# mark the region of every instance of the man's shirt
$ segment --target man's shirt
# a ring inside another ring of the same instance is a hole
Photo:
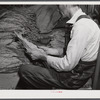
[[[85,15],[85,12],[84,14],[80,8],[74,15],[67,23],[69,23],[73,24],[73,28],[72,28],[70,37],[71,39],[69,43],[66,51],[66,55],[64,57],[60,58],[51,56],[47,56],[47,61],[49,65],[50,63],[50,66],[58,71],[69,71],[73,69],[78,63],[80,59],[83,61],[92,61],[96,60],[98,52],[100,37],[100,30],[98,26],[94,21],[90,19],[84,18],[81,19],[76,22],[77,18],[81,15]]]

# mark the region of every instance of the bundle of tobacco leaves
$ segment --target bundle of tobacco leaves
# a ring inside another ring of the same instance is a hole
[[[11,7],[5,6],[4,8],[6,8],[7,9],[1,9],[0,12],[0,62],[1,60],[0,72],[12,72],[16,70],[14,69],[17,69],[22,65],[31,63],[30,58],[28,58],[24,51],[24,50],[21,43],[14,33],[15,31],[23,35],[23,37],[27,38],[27,40],[35,44],[40,45],[47,45],[49,44],[51,39],[50,34],[52,34],[52,32],[48,32],[48,29],[50,29],[50,31],[53,24],[53,20],[54,21],[58,19],[53,16],[58,16],[54,15],[55,10],[55,8],[53,12],[52,9],[52,5],[50,9],[50,6],[25,6],[21,5],[23,6],[9,6]],[[40,34],[42,33],[44,29],[45,33]],[[3,6],[1,7],[0,5],[0,8],[2,8],[4,7]],[[42,27],[44,28],[42,31]],[[45,9],[46,7],[46,11]],[[43,18],[43,22],[42,20]],[[47,32],[46,30],[47,28]]]
[[[11,10],[6,10],[6,11],[1,13],[0,18],[0,73],[5,72],[14,72],[18,70],[16,69],[20,68],[18,67],[25,64],[29,64],[30,62],[24,53],[24,51],[22,47],[21,49],[20,41],[19,41],[14,33],[14,31],[18,32],[19,34],[19,32],[31,42],[35,42],[40,38],[38,34],[39,34],[39,30],[36,26],[36,15],[33,13],[29,12],[28,13],[26,9],[25,8],[22,12],[21,8],[20,10],[9,9]]]

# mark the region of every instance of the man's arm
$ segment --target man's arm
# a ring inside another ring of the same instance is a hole
[[[49,65],[52,65],[50,66],[58,71],[69,71],[73,69],[78,63],[80,59],[81,58],[87,44],[88,37],[89,33],[90,32],[89,27],[82,25],[84,26],[75,26],[72,32],[73,35],[71,40],[68,45],[67,49],[66,54],[65,56],[61,58],[50,56],[46,56],[47,61]]]
[[[85,48],[86,47],[89,33],[90,32],[89,27],[82,25],[84,26],[79,26],[74,28],[72,32],[73,35],[71,40],[68,45],[66,53],[67,54],[63,57],[62,58],[50,56],[43,52],[40,51],[42,50],[39,50],[33,49],[32,52],[31,51],[34,60],[37,59],[42,59],[47,61],[47,62],[50,66],[58,71],[69,71],[73,69],[78,63],[80,59],[81,58]]]
[[[89,27],[85,26],[86,27],[82,26],[78,26],[80,27],[75,27],[72,32],[73,35],[71,41],[69,43],[67,48],[66,55],[63,57],[62,58],[58,57],[51,56],[34,49],[32,52],[32,55],[34,59],[41,59],[47,61],[47,62],[50,66],[58,71],[69,71],[73,69],[78,63],[80,59],[81,58],[87,44],[88,37],[89,33],[90,32]]]

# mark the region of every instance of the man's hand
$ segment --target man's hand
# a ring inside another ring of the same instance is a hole
[[[22,42],[23,45],[25,49],[27,54],[29,54],[33,60],[41,59],[45,60],[43,59],[47,59],[45,58],[46,56],[46,54],[44,50],[43,49],[39,49],[36,45],[28,41],[26,41],[28,40],[23,37],[22,36],[22,35],[18,33],[16,31],[14,32],[17,36]]]
[[[20,40],[26,49],[33,49],[38,47],[34,44],[30,42],[25,38],[23,37],[21,33],[17,33],[16,31],[14,32],[16,35]]]
[[[46,56],[47,56],[45,52],[41,49],[34,48],[33,50],[27,49],[26,52],[27,53],[31,56],[32,60],[38,60],[36,59],[46,60]]]
[[[43,46],[39,46],[37,47],[44,50],[46,54],[56,56],[62,56],[63,52],[63,49],[59,48],[51,48]]]

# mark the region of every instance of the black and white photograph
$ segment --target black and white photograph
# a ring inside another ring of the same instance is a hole
[[[47,3],[47,4],[36,3],[28,4],[24,3],[20,4],[12,3],[14,4],[0,4],[0,90],[25,90],[23,91],[30,90],[48,90],[55,94],[56,93],[61,94],[65,90],[100,90],[100,47],[99,49],[100,41],[100,4],[86,4],[72,3],[52,4]]]

